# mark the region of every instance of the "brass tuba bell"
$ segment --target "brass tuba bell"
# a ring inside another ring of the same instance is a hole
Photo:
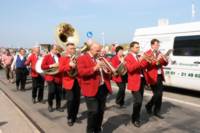
[[[74,43],[76,47],[78,45],[79,41],[79,36],[77,30],[75,30],[74,26],[73,28],[71,24],[66,23],[62,23],[60,24],[56,27],[55,38],[56,36],[56,44],[63,48],[64,52],[66,48],[66,44],[69,43]]]
[[[69,43],[74,43],[76,47],[77,46],[79,42],[79,37],[78,33],[72,25],[67,23],[63,23],[59,24],[56,28],[55,35],[55,37],[57,48],[58,50],[61,55],[64,53],[65,53],[66,49],[66,44]],[[41,65],[42,61],[37,61],[38,65],[36,65],[36,71],[40,73],[41,74],[54,75],[58,73],[59,73],[58,67],[47,69],[49,70],[43,70],[41,69]]]

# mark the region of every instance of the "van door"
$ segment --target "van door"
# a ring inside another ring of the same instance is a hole
[[[172,56],[171,56],[169,65],[165,68],[165,76],[166,82],[165,84],[167,85],[184,88],[193,90],[197,90],[200,91],[200,35],[191,35],[189,36],[176,36],[174,39],[173,51]]]

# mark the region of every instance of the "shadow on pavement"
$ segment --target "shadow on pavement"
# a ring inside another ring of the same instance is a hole
[[[130,121],[130,115],[126,114],[122,114],[120,115],[114,116],[109,118],[103,125],[102,128],[103,126],[103,133],[111,133],[116,129],[120,127],[118,126],[124,125],[128,125],[128,124]]]
[[[4,121],[2,122],[0,122],[0,126],[2,126],[8,123],[9,122]]]

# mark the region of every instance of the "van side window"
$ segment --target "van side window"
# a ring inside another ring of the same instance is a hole
[[[174,48],[173,55],[176,56],[200,56],[200,35],[194,35],[192,36],[183,36],[175,37],[174,44]]]

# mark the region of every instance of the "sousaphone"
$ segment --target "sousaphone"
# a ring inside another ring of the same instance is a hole
[[[66,23],[62,23],[60,24],[56,27],[55,36],[56,44],[58,48],[60,54],[63,54],[66,50],[66,44],[69,43],[74,43],[76,47],[77,46],[79,42],[79,36],[77,30],[75,30],[75,28],[70,24]],[[40,73],[41,74],[55,75],[56,74],[59,72],[58,67],[56,68],[51,68],[47,70],[42,70],[41,67],[42,62],[43,58],[41,58],[37,61],[36,66],[36,72]]]

